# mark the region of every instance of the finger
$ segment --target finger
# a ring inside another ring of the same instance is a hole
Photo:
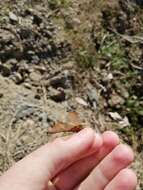
[[[137,185],[137,178],[135,174],[132,170],[128,169],[123,169],[125,170],[121,170],[121,172],[109,183],[105,189],[106,190],[135,190]]]
[[[91,173],[84,182],[80,185],[79,189],[82,190],[89,190],[87,189],[94,190],[103,190],[105,187],[117,174],[121,170],[127,167],[133,160],[134,156],[132,151],[128,146],[121,144],[122,145],[118,145],[108,156],[104,158],[101,162]]]
[[[91,171],[100,161],[116,147],[119,143],[119,137],[114,133],[109,131],[107,132],[106,132],[102,135],[103,139],[103,145],[100,150],[101,151],[96,152],[93,154],[75,163],[71,166],[65,170],[58,174],[58,175],[53,181],[54,184],[56,185],[57,189],[62,189],[67,190],[72,189],[80,183]],[[96,143],[96,139],[95,137],[95,141]]]
[[[120,143],[120,140],[117,134],[111,131],[107,131],[102,134],[103,145],[102,143],[102,148],[98,149],[99,150],[98,153],[98,160],[100,160],[104,158],[104,155],[108,155],[106,154],[110,153],[111,150]],[[88,151],[86,155],[85,153],[85,157],[92,155],[95,152],[96,148],[95,150],[96,144],[96,138],[97,138],[95,134],[95,137],[94,142],[92,146],[93,148]],[[97,156],[97,152],[96,150],[96,154]]]
[[[94,141],[95,135],[94,131],[90,128],[86,128],[80,132],[79,133],[74,135],[69,139],[65,141],[60,139],[56,140],[52,143],[45,145],[25,158],[21,161],[19,162],[12,168],[3,176],[3,179],[7,179],[7,175],[8,177],[11,185],[16,183],[16,184],[21,186],[24,184],[25,186],[25,179],[27,185],[35,184],[35,189],[31,187],[31,190],[41,188],[41,184],[45,184],[45,182],[52,178],[63,169],[82,157],[92,146]],[[101,146],[102,142],[102,141],[101,137],[99,137],[96,145],[97,149]],[[18,182],[20,184],[17,184],[17,180]]]
[[[86,157],[92,154],[98,150],[99,150],[98,146],[100,146],[100,148],[103,142],[100,142],[104,140],[103,139],[101,135],[97,133],[94,133],[94,136],[92,144],[90,148],[83,153],[85,154],[79,155],[81,156],[77,159],[81,159]],[[73,135],[68,136],[62,137],[63,140],[67,140],[71,138]]]

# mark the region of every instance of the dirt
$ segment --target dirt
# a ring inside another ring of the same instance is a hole
[[[68,128],[68,114],[72,113],[73,115],[80,118],[80,127],[89,126],[100,132],[107,130],[111,130],[116,131],[124,142],[130,145],[134,149],[136,156],[135,162],[133,166],[138,175],[139,181],[138,190],[143,190],[143,165],[142,161],[143,157],[143,85],[143,54],[142,50],[143,40],[142,32],[143,28],[143,20],[142,1],[120,0],[116,1],[84,1],[71,0],[25,1],[12,1],[0,2],[0,127],[0,170],[1,174],[11,166],[15,162],[21,159],[26,155],[41,145],[59,136],[65,135],[72,131],[69,129],[58,129],[58,134],[54,128],[56,123]],[[56,132],[51,134],[51,129]]]

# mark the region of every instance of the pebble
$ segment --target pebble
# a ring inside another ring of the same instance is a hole
[[[13,66],[17,65],[18,61],[17,60],[13,58],[14,59],[9,59],[7,62],[8,65],[12,65]]]
[[[65,70],[63,73],[58,76],[54,77],[51,79],[50,80],[50,85],[54,88],[63,87],[61,88],[67,89],[71,87],[72,87],[73,79],[73,78],[72,74],[68,71]]]
[[[128,117],[125,116],[122,121],[119,122],[121,128],[129,127],[131,125],[129,121]]]
[[[31,85],[30,84],[26,82],[26,83],[23,84],[25,88],[30,89],[31,89]]]
[[[46,68],[43,66],[35,66],[35,69],[41,73],[42,74],[46,72]]]
[[[20,73],[16,73],[14,76],[14,80],[16,84],[21,84],[23,82],[23,78],[21,74]]]
[[[31,72],[29,76],[30,78],[33,82],[39,82],[41,79],[41,75],[35,72],[32,72],[32,74]]]
[[[63,89],[57,89],[59,90],[52,88],[47,89],[49,90],[48,94],[50,98],[56,102],[61,102],[65,101],[66,97],[66,95]]]
[[[75,99],[77,103],[78,103],[84,106],[88,106],[88,103],[86,101],[79,97],[76,97]]]
[[[18,21],[18,17],[12,12],[9,13],[9,18],[13,21],[17,22]]]
[[[106,80],[109,81],[114,79],[112,78],[114,78],[112,73],[109,73],[107,76]]]
[[[114,112],[109,112],[110,117],[114,120],[117,121],[121,121],[122,119],[122,117],[118,114],[120,113]]]
[[[97,109],[98,103],[99,103],[99,99],[97,91],[95,88],[91,87],[92,88],[88,88],[87,97],[88,100],[91,106],[95,109]]]

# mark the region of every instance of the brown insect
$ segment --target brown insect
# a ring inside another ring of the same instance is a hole
[[[74,112],[68,112],[66,120],[66,122],[60,122],[60,121],[54,124],[54,126],[48,129],[48,133],[53,133],[68,132],[78,132],[84,128],[84,124],[81,121],[79,117],[78,113]]]

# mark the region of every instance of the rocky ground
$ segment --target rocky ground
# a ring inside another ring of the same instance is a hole
[[[113,1],[75,0],[44,0],[40,1],[16,0],[10,1],[6,0],[0,3],[0,127],[0,172],[2,173],[14,163],[41,145],[51,140],[56,137],[80,130],[83,126],[90,126],[99,132],[107,130],[113,130],[117,132],[125,142],[132,146],[136,154],[136,159],[133,165],[138,174],[139,180],[138,190],[143,189],[143,122],[143,45],[143,20],[142,1],[124,0]]]

